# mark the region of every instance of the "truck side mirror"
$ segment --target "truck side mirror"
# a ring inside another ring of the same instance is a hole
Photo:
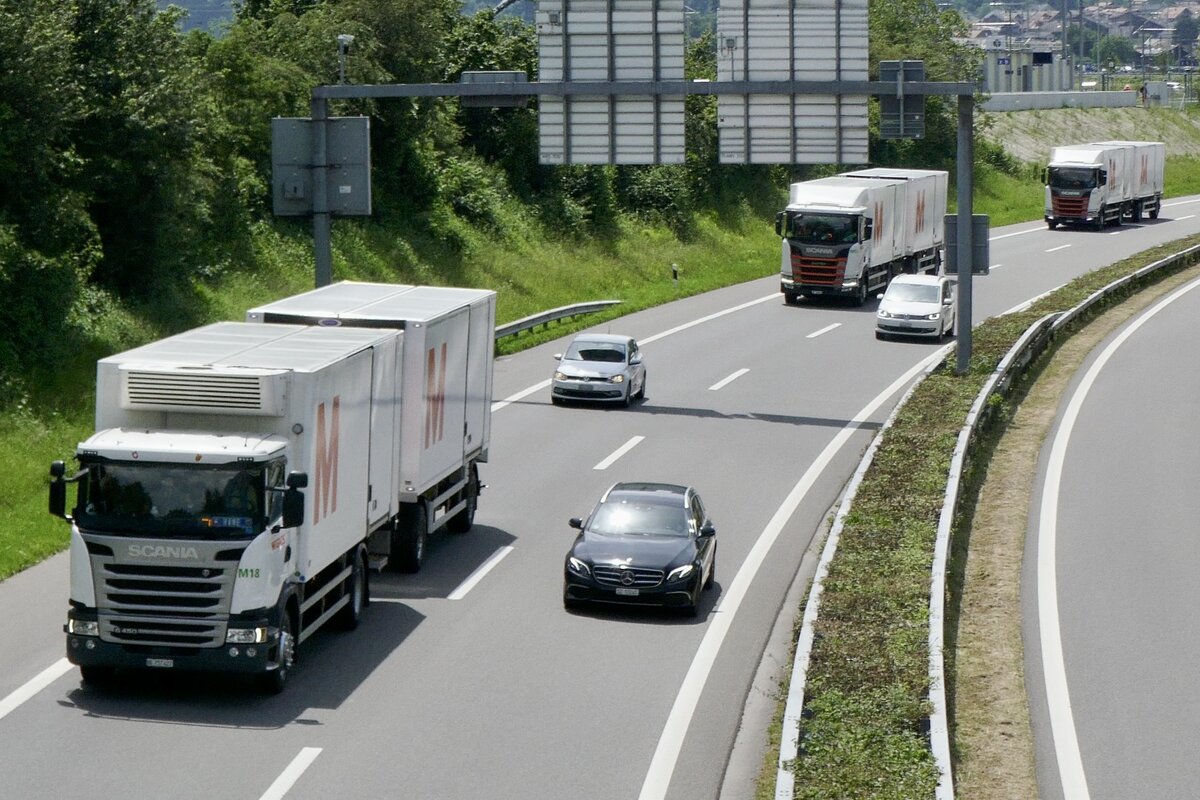
[[[777,236],[784,236],[784,224],[786,215],[785,212],[777,212],[775,222],[775,232]]]
[[[873,221],[869,219],[866,220],[864,225],[863,240],[868,241],[873,238]]]
[[[302,489],[307,487],[308,483],[308,478],[307,473],[296,471],[291,471],[287,477],[286,482],[287,487],[291,489]]]
[[[282,528],[292,528],[300,526],[303,522],[305,510],[305,500],[304,496],[297,487],[291,487],[284,492],[282,511]]]
[[[50,472],[51,480],[49,488],[49,514],[66,519],[66,495],[65,466],[63,461],[55,461],[51,463]]]

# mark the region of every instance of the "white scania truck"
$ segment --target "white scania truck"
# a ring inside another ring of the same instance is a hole
[[[825,296],[849,296],[861,305],[872,294],[884,290],[895,275],[903,273],[934,273],[940,268],[948,185],[947,171],[876,168],[791,184],[788,207],[776,216],[776,233],[782,237],[781,268],[781,290],[787,303],[796,303],[802,297]]]
[[[490,409],[493,327],[472,337],[470,309],[416,335],[399,328],[225,322],[206,326],[103,359],[97,369],[96,432],[76,449],[79,470],[68,478],[63,461],[51,465],[50,511],[71,522],[71,592],[66,629],[68,659],[81,667],[84,681],[100,681],[117,668],[255,672],[271,691],[283,690],[299,644],[327,622],[354,629],[367,603],[369,569],[395,557],[415,570],[435,511],[450,528],[464,531],[472,523],[479,486],[476,462],[486,460],[488,425],[470,432],[465,422],[455,428],[445,410],[457,403],[472,407],[473,420],[485,419]],[[489,366],[479,373],[468,370],[475,344],[487,350]],[[491,323],[495,296],[486,292],[484,315]],[[74,506],[67,510],[68,484],[76,484]],[[462,460],[466,437],[471,436],[471,461]],[[443,453],[458,451],[455,464]]]
[[[1105,141],[1052,148],[1045,174],[1044,217],[1048,227],[1054,229],[1061,225],[1084,225],[1100,229],[1108,225],[1119,225],[1127,218],[1137,223],[1145,216],[1156,219],[1161,209],[1165,161],[1165,144],[1161,142],[1131,141]]]

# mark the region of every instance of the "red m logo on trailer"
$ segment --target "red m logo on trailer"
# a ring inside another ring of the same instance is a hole
[[[331,403],[330,422],[326,423],[326,407],[324,403],[318,405],[316,423],[315,486],[313,506],[313,525],[336,511],[337,493],[340,416],[339,412],[340,396],[335,396]]]
[[[914,233],[918,233],[922,232],[925,226],[926,204],[926,194],[923,190],[918,192],[916,206],[916,215]]]
[[[884,218],[884,206],[882,202],[876,202],[874,205],[874,223],[873,240],[878,242],[882,240],[883,236]]]
[[[1143,154],[1141,157],[1141,162],[1140,183],[1144,186],[1148,181],[1148,161],[1149,159],[1147,154]]]
[[[429,348],[427,355],[426,386],[426,409],[424,445],[425,449],[442,440],[444,432],[445,410],[445,396],[447,361],[447,343],[440,345],[440,361],[437,347]]]

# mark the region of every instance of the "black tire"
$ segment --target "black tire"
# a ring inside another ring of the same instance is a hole
[[[643,381],[636,396],[636,398],[640,401],[645,399],[646,387],[646,375],[643,375]]]
[[[706,590],[711,589],[715,581],[716,559],[716,550],[715,543],[712,557],[712,561],[709,574],[703,585],[703,589]]]
[[[632,405],[634,399],[632,390],[631,385],[627,387],[622,403],[623,407],[628,408]]]
[[[875,338],[878,340],[883,341],[887,339],[887,335],[881,331],[876,330],[875,334]]]
[[[553,405],[559,405],[559,406],[563,405],[564,401],[563,399],[553,395],[551,397],[551,401]]]
[[[702,588],[698,585],[690,598],[690,603],[681,608],[681,612],[685,617],[692,618],[696,618],[699,613],[699,599]]]
[[[350,631],[356,629],[360,624],[363,612],[368,602],[368,571],[366,565],[366,548],[360,545],[353,554],[352,574],[349,578],[348,590],[350,599],[348,603],[340,609],[334,621],[337,628],[344,631]]]
[[[84,685],[97,687],[105,685],[113,680],[115,673],[114,668],[105,666],[93,665],[80,665],[81,681]]]
[[[1141,201],[1136,201],[1133,203],[1131,216],[1133,223],[1140,223],[1143,216],[1143,207]]]
[[[476,464],[471,464],[469,468],[469,476],[465,490],[466,495],[466,506],[447,522],[447,529],[454,533],[464,533],[469,531],[473,525],[474,517],[476,513],[479,493],[479,482]]]
[[[392,531],[392,555],[395,567],[399,572],[414,573],[419,571],[425,558],[428,535],[428,513],[424,500],[411,504],[402,504],[397,524]]]
[[[259,676],[260,686],[265,692],[276,695],[282,693],[286,687],[292,669],[296,660],[296,636],[290,608],[285,606],[281,616],[278,649],[276,657],[277,667]]]
[[[796,293],[786,292],[783,293],[785,304],[790,305],[797,305],[800,301],[800,295]]]
[[[563,602],[564,609],[568,611],[578,611],[584,608],[585,604],[584,601],[579,600],[568,597],[564,591]]]
[[[1054,220],[1047,220],[1046,222],[1049,229],[1054,230],[1059,226],[1058,222]]]
[[[1156,206],[1149,214],[1151,219],[1158,219],[1159,215],[1160,207]]]
[[[868,297],[868,289],[866,276],[865,273],[860,278],[858,288],[854,299],[855,305],[860,307],[866,304]]]

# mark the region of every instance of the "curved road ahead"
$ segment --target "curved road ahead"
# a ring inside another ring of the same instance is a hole
[[[433,542],[427,566],[417,576],[380,575],[372,580],[372,606],[358,632],[318,635],[308,642],[286,694],[268,699],[224,677],[137,676],[104,691],[81,690],[77,673],[62,662],[67,563],[61,555],[0,585],[0,743],[4,795],[31,800],[134,797],[322,799],[347,795],[426,800],[718,797],[753,675],[805,552],[873,434],[903,389],[937,348],[921,342],[877,342],[872,308],[785,306],[772,277],[686,299],[600,326],[641,339],[648,364],[648,400],[628,410],[551,406],[545,386],[561,341],[498,360],[490,463],[474,532]],[[566,613],[561,606],[561,566],[572,535],[566,519],[586,512],[605,486],[629,478],[692,483],[700,489],[719,528],[716,583],[695,620],[644,612]],[[1091,269],[1200,229],[1196,198],[1168,203],[1161,220],[1104,232],[1053,230],[1034,222],[992,232],[993,275],[975,281],[976,318],[1002,313]],[[724,796],[749,794],[748,787],[732,787]]]

